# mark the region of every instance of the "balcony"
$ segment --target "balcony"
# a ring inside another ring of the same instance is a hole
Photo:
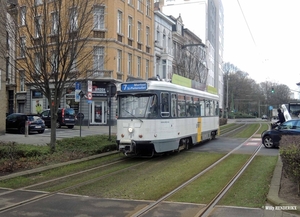
[[[87,77],[92,79],[101,78],[108,79],[112,79],[113,77],[113,71],[111,70],[89,70],[87,73]]]
[[[105,31],[98,30],[94,30],[93,33],[94,38],[105,38]]]

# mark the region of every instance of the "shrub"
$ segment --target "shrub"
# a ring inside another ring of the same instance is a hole
[[[298,188],[298,194],[300,197],[300,136],[282,136],[280,143],[280,154],[282,161],[283,165],[283,169],[284,171],[291,180],[297,184]]]
[[[225,118],[219,118],[219,124],[220,126],[228,124],[227,123],[227,119]]]
[[[32,145],[18,144],[13,142],[5,143],[0,143],[0,172],[11,172],[15,171],[19,169],[29,169],[37,166],[68,161],[69,160],[78,159],[84,157],[93,155],[98,154],[109,151],[116,150],[117,146],[115,140],[116,142],[116,137],[112,136],[110,141],[108,135],[94,135],[96,136],[76,137],[70,138],[66,138],[61,140],[57,140],[56,151],[52,153],[49,146],[42,146]]]

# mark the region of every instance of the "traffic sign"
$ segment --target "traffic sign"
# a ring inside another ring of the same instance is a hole
[[[91,100],[92,98],[92,93],[90,92],[88,92],[88,100]]]
[[[75,82],[75,90],[81,90],[81,83],[79,82]]]
[[[92,92],[92,81],[90,80],[88,80],[88,92]]]
[[[82,91],[80,90],[75,90],[75,102],[80,102],[80,94],[78,94]]]
[[[78,119],[82,121],[84,118],[84,114],[82,113],[78,113],[77,115],[77,119]]]

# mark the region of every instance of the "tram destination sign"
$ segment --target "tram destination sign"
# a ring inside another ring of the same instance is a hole
[[[147,90],[147,83],[127,83],[125,84],[121,84],[121,90],[124,91],[140,91]]]

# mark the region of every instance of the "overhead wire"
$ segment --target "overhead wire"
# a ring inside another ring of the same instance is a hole
[[[254,37],[250,28],[247,20],[242,8],[240,3],[239,0],[237,0],[239,7],[243,16],[245,22],[247,26],[249,32],[253,41],[253,42],[256,47],[256,43]]]

